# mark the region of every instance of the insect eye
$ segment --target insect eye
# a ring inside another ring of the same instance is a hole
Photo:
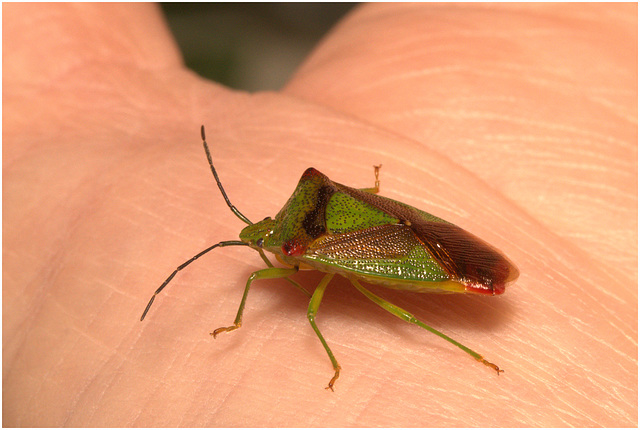
[[[256,242],[256,245],[261,248],[263,246],[264,240],[263,238],[259,238]]]

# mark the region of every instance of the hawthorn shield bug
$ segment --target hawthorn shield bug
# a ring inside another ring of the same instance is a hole
[[[205,151],[212,173],[224,199],[233,213],[248,225],[239,233],[240,240],[220,242],[202,251],[176,268],[153,294],[140,319],[144,319],[156,297],[178,272],[206,253],[218,247],[248,246],[257,251],[268,267],[254,272],[248,278],[233,326],[219,328],[210,333],[215,338],[219,334],[241,328],[244,309],[252,281],[263,279],[284,278],[310,297],[307,313],[308,319],[329,357],[335,372],[326,389],[332,389],[342,369],[314,321],[327,285],[336,274],[346,277],[354,287],[379,306],[401,319],[424,328],[458,347],[499,374],[503,370],[474,351],[417,319],[410,313],[374,294],[362,286],[361,281],[396,289],[420,292],[467,293],[491,295],[503,294],[507,284],[517,279],[519,273],[515,265],[492,246],[453,224],[403,203],[377,195],[379,188],[378,174],[380,166],[375,166],[375,184],[374,188],[356,189],[336,183],[314,168],[306,169],[293,194],[275,217],[253,223],[230,202],[215,170],[202,125],[201,135]],[[289,276],[305,268],[327,273],[311,295]],[[271,252],[284,267],[274,267],[264,252]]]

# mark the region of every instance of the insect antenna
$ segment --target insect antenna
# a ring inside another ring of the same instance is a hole
[[[215,179],[224,199],[231,210],[235,215],[248,225],[254,224],[236,208],[230,201],[220,181],[215,168],[213,164],[211,155],[208,146],[206,142],[204,124],[201,127],[201,135],[203,144],[210,167]]]
[[[202,251],[176,268],[171,274],[161,285],[154,293],[147,305],[139,321],[143,321],[155,299],[155,298],[165,287],[174,277],[178,272],[203,255],[214,249],[218,247],[235,246],[250,246],[246,243],[241,241],[224,241],[213,245]]]

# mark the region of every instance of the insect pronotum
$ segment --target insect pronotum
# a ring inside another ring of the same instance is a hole
[[[499,374],[502,370],[478,353],[420,321],[410,313],[374,294],[361,285],[361,281],[391,288],[419,292],[470,293],[490,295],[502,294],[507,284],[517,279],[519,273],[515,265],[493,247],[453,224],[400,202],[379,196],[379,166],[375,166],[375,184],[373,188],[357,189],[338,184],[312,167],[306,170],[289,200],[276,216],[253,223],[230,202],[215,170],[202,125],[201,132],[203,145],[212,173],[224,199],[233,213],[248,225],[239,233],[240,240],[222,241],[202,251],[176,268],[153,294],[140,319],[144,319],[156,297],[179,272],[201,256],[218,247],[249,246],[257,251],[268,267],[255,271],[248,278],[235,320],[232,326],[216,328],[211,334],[214,338],[220,333],[233,331],[241,327],[243,313],[251,284],[256,280],[282,278],[291,283],[310,298],[307,314],[308,320],[327,353],[335,372],[326,389],[332,389],[342,369],[315,322],[316,315],[326,288],[335,274],[345,276],[359,292],[395,316],[425,329],[458,347]],[[317,270],[327,273],[311,294],[289,277],[299,270]],[[271,252],[286,267],[274,267],[263,251]]]

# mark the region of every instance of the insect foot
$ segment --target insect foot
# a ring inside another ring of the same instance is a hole
[[[216,338],[218,334],[225,332],[229,332],[237,329],[240,328],[240,324],[228,327],[223,327],[216,329],[212,332],[209,334],[214,337],[214,340]]]
[[[495,370],[499,376],[502,371],[503,374],[504,370],[501,369],[496,365],[486,360],[482,357],[480,357],[476,359],[481,362],[487,366]]]
[[[333,388],[334,384],[339,377],[340,372],[341,368],[340,366],[337,366],[336,370],[335,368],[335,373],[328,385],[325,389],[330,389],[333,393],[334,389]]]

